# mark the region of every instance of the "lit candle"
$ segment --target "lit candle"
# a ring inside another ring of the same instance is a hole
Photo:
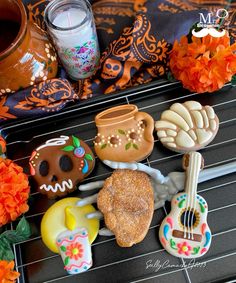
[[[53,40],[59,56],[64,67],[69,75],[73,79],[82,79],[90,77],[96,72],[99,64],[100,55],[95,25],[90,3],[86,0],[52,0],[45,9],[45,20],[50,34]]]

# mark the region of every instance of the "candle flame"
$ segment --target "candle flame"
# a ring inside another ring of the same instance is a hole
[[[76,219],[72,212],[71,211],[72,207],[70,206],[69,206],[65,208],[65,225],[67,228],[68,229],[72,231],[73,230],[76,228]]]

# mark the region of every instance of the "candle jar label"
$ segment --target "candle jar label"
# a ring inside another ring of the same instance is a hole
[[[94,34],[89,41],[81,42],[77,45],[73,47],[63,47],[65,46],[58,47],[58,53],[61,60],[66,70],[71,77],[76,79],[78,78],[82,79],[84,78],[91,77],[96,71],[99,65],[100,55],[97,38]]]
[[[45,20],[50,34],[53,40],[59,56],[64,67],[70,77],[75,80],[80,79],[84,79],[92,76],[96,71],[99,65],[100,55],[99,47],[95,25],[92,11],[90,3],[86,0],[53,0],[47,5],[45,12]]]
[[[72,231],[67,230],[59,234],[56,240],[56,243],[61,256],[64,263],[65,269],[69,274],[77,274],[85,271],[89,269],[92,265],[92,261],[91,246],[89,242],[88,236],[88,232],[86,228],[78,228]]]

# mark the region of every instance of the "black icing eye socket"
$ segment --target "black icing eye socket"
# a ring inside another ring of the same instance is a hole
[[[67,172],[71,171],[73,168],[73,163],[70,157],[66,155],[64,155],[60,158],[59,165],[62,171]]]
[[[48,162],[44,160],[44,161],[41,162],[39,167],[39,171],[40,175],[44,177],[48,175],[49,171],[49,164]]]

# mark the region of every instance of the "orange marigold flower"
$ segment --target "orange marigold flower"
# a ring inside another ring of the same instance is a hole
[[[30,189],[27,175],[23,173],[23,168],[19,166],[12,161],[8,159],[4,159],[0,157],[0,227],[5,224],[9,222],[13,221],[23,213],[27,212],[29,208],[27,202],[29,195]]]
[[[223,87],[225,83],[230,82],[232,78],[236,73],[236,43],[230,45],[230,36],[226,33],[224,37],[216,38],[209,35],[202,38],[199,38],[192,36],[192,42],[188,43],[187,36],[183,36],[179,42],[175,41],[173,48],[170,54],[170,68],[175,78],[181,81],[184,87],[192,91],[200,93],[209,92],[213,92]]]
[[[13,270],[14,268],[14,261],[9,262],[4,260],[0,260],[0,282],[3,283],[12,283],[17,281],[15,281],[20,275],[21,274]]]

